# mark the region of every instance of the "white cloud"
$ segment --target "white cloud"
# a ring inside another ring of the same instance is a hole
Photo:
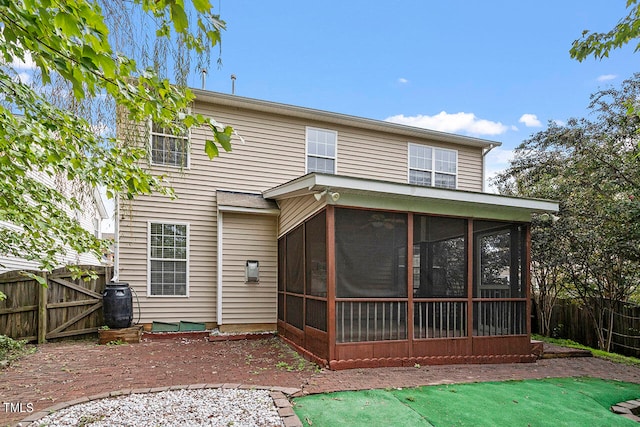
[[[527,113],[525,114],[524,114],[520,117],[519,122],[524,124],[527,127],[541,127],[542,125],[541,123],[535,114],[531,114]]]
[[[399,78],[398,79],[398,83],[405,84],[409,82],[406,78],[401,77]]]
[[[423,115],[409,116],[397,115],[386,118],[385,121],[451,133],[466,133],[476,135],[497,135],[505,133],[509,128],[501,123],[478,118],[472,113],[466,113],[462,112],[451,114],[443,111],[433,116]]]
[[[607,75],[602,75],[597,78],[597,81],[602,82],[612,80],[617,78],[617,75],[613,74],[605,74]]]
[[[556,125],[561,127],[566,125],[566,122],[562,120],[556,119],[552,121],[556,124]]]

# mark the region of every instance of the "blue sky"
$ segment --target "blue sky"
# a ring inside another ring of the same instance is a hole
[[[613,85],[617,86],[636,71],[639,57],[629,45],[602,61],[590,59],[580,63],[570,58],[568,51],[583,30],[608,31],[626,14],[626,0],[450,1],[395,1],[329,0],[317,2],[294,0],[212,0],[228,25],[223,35],[222,54],[223,67],[219,70],[213,60],[207,76],[206,89],[227,93],[231,91],[230,74],[236,74],[236,95],[383,120],[388,120],[497,141],[504,144],[489,154],[487,169],[489,175],[506,167],[513,148],[534,133],[543,129],[550,120],[566,121],[569,117],[586,117],[590,94]],[[195,74],[189,84],[201,88],[201,77]]]

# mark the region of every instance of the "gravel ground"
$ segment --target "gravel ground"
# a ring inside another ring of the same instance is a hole
[[[131,395],[93,401],[60,410],[32,424],[39,426],[87,426],[100,427],[141,426],[214,426],[255,427],[282,427],[283,423],[268,390],[217,389],[200,389],[198,390],[180,390]]]

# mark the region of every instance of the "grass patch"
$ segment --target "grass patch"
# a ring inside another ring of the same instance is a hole
[[[614,362],[632,366],[640,366],[640,359],[633,357],[621,355],[616,353],[612,353],[586,346],[571,340],[553,338],[537,335],[532,335],[532,339],[541,341],[565,347],[587,350],[591,352],[595,357],[606,359]]]

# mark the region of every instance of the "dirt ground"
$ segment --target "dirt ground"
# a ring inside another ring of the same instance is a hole
[[[212,342],[186,339],[119,345],[97,345],[96,341],[72,341],[40,345],[36,352],[0,371],[0,425],[12,424],[28,416],[31,411],[39,411],[58,403],[111,391],[140,388],[195,384],[235,384],[288,387],[301,389],[303,393],[318,393],[330,391],[413,386],[433,384],[554,377],[587,376],[640,383],[640,369],[593,358],[569,358],[545,359],[529,364],[425,366],[406,368],[386,368],[327,371],[307,362],[276,337],[256,340]]]

